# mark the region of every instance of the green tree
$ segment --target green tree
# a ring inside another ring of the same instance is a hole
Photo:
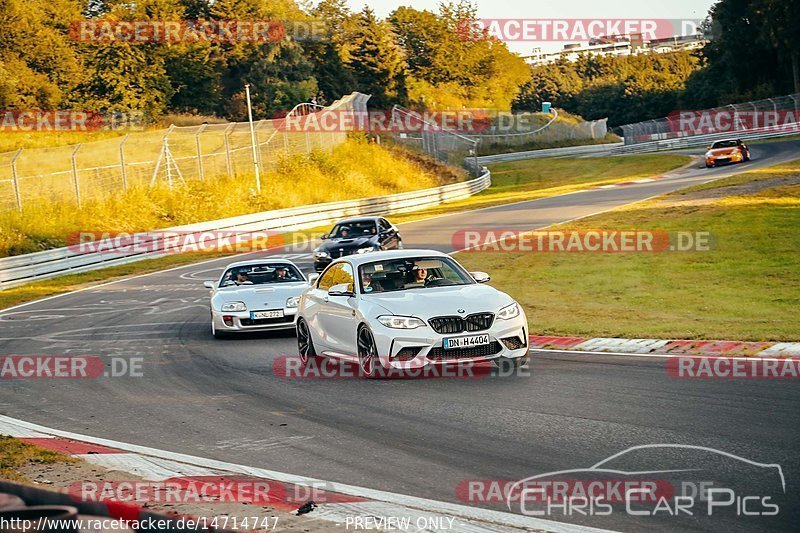
[[[312,17],[325,25],[325,33],[309,41],[301,43],[313,66],[313,70],[321,95],[321,102],[330,102],[352,92],[357,85],[355,75],[348,65],[350,54],[350,40],[357,22],[355,17],[346,6],[345,0],[322,0],[311,12]]]
[[[477,30],[477,13],[474,5],[466,0],[441,4],[438,13],[402,7],[394,11],[389,18],[407,57],[408,71],[409,101],[422,107],[489,107],[508,110],[520,89],[530,78],[529,69],[522,59],[509,51],[504,43],[490,38],[482,32]]]
[[[389,24],[378,20],[371,8],[365,7],[358,16],[352,37],[352,47],[350,51],[348,65],[355,77],[359,90],[372,95],[371,103],[378,108],[387,108],[394,104],[404,102],[406,97],[405,78],[405,61],[402,49],[398,46],[394,32]]]
[[[83,62],[76,43],[68,38],[67,31],[70,23],[80,17],[82,5],[76,0],[0,0],[0,63],[5,73],[0,91],[0,97],[6,107],[18,107],[52,109],[73,104],[74,89],[83,77]]]

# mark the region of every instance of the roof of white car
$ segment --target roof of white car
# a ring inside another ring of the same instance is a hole
[[[276,263],[287,264],[287,263],[299,269],[296,264],[291,261],[287,259],[264,257],[266,258],[258,259],[248,260],[230,263],[225,268],[226,270],[233,267],[237,267],[255,265],[271,264]]]
[[[356,266],[377,261],[408,258],[427,257],[449,257],[448,254],[435,250],[419,249],[405,249],[401,250],[393,250],[373,252],[362,254],[357,254],[346,256],[340,259],[335,260],[334,262],[345,260]]]

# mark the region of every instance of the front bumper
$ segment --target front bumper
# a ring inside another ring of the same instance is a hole
[[[316,258],[315,256],[314,261],[314,268],[316,272],[321,272],[334,260],[329,257],[322,257]]]
[[[237,312],[224,312],[212,310],[212,320],[217,331],[229,333],[253,331],[264,331],[286,329],[295,329],[297,313],[297,308],[283,308],[284,316],[282,319],[270,319],[252,320],[249,311]]]
[[[414,369],[432,365],[456,365],[467,362],[489,361],[502,358],[513,359],[527,356],[529,348],[527,319],[522,312],[519,317],[509,320],[495,319],[491,327],[486,330],[453,334],[439,334],[429,326],[408,330],[388,328],[377,322],[372,325],[372,331],[383,368]],[[443,348],[443,339],[476,335],[488,334],[490,344],[468,348],[447,349]]]
[[[740,153],[733,153],[733,154],[722,156],[706,157],[706,166],[712,166],[730,163],[735,163],[743,161],[743,155]]]

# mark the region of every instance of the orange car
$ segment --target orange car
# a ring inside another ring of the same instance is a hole
[[[719,164],[741,162],[745,162],[750,160],[750,153],[748,148],[741,140],[735,139],[715,141],[709,148],[705,155],[705,164],[708,169]]]

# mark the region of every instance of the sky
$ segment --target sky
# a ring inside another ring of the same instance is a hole
[[[476,0],[479,18],[505,19],[518,18],[541,19],[678,19],[704,19],[709,9],[717,0],[670,0],[666,2],[656,2],[644,0]],[[436,11],[440,0],[346,0],[353,11],[360,11],[364,5],[369,5],[380,17],[384,17],[398,7],[404,5],[416,8]],[[509,48],[513,51],[524,55],[529,54],[533,46],[540,46],[545,51],[554,51],[561,48],[565,42],[534,43],[530,42],[508,42]]]

